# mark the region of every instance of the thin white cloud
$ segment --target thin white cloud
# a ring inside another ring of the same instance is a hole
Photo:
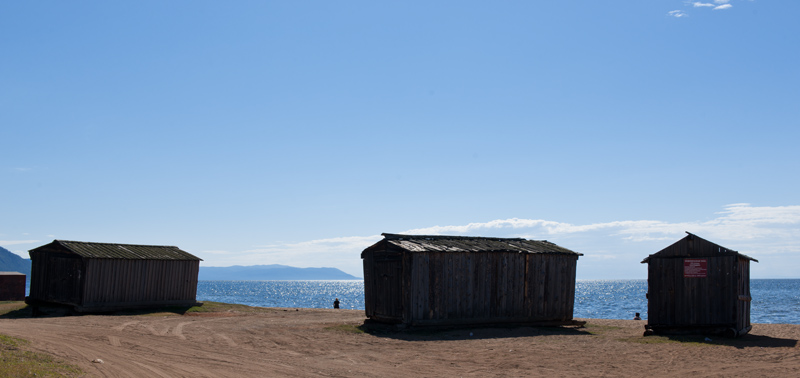
[[[723,10],[732,8],[734,6],[730,2],[730,0],[713,0],[713,2],[708,1],[704,2],[702,1],[686,2],[686,4],[690,4],[696,8],[710,8],[713,10]],[[676,12],[674,17],[681,17],[676,15],[683,12],[677,11],[673,11],[669,13],[673,16],[673,12]]]
[[[686,17],[689,15],[684,12],[680,10],[674,10],[668,12],[668,16],[676,17],[677,18]]]
[[[614,260],[618,258],[619,256],[611,254],[590,254],[592,255],[585,256],[585,258],[597,260]]]
[[[205,250],[200,253],[206,254],[221,255],[230,255],[231,253],[230,251],[222,250]]]
[[[646,256],[656,252],[685,236],[685,231],[696,234],[713,242],[749,255],[762,261],[754,269],[754,277],[797,277],[800,270],[800,206],[755,206],[745,203],[725,205],[708,220],[673,222],[654,220],[625,220],[583,224],[577,224],[539,219],[510,218],[456,225],[433,226],[402,231],[397,233],[421,235],[459,235],[505,237],[520,237],[536,240],[550,240],[564,247],[583,253],[593,263],[581,265],[579,271],[582,278],[625,278],[646,276],[646,270],[638,263]],[[224,254],[219,251],[207,251],[212,256],[201,256],[206,266],[280,264],[301,267],[335,267],[356,276],[362,276],[360,252],[381,239],[380,235],[322,239],[291,243],[275,243],[236,253]]]
[[[200,256],[204,261],[203,266],[259,265],[279,264],[300,267],[335,267],[355,276],[362,276],[360,253],[364,249],[380,240],[381,235],[366,236],[342,237],[306,241],[291,243],[278,243],[260,246],[237,253],[223,254],[218,251],[211,251],[212,256]]]
[[[687,231],[699,234],[703,233],[728,240],[749,240],[768,237],[789,237],[800,233],[800,206],[754,207],[745,203],[724,206],[724,210],[718,213],[718,217],[708,221],[682,222],[674,223],[652,220],[618,221],[580,225],[552,221],[515,218],[456,226],[436,226],[405,231],[404,233],[422,235],[463,234],[476,233],[504,229],[527,229],[525,234],[554,235],[563,235],[604,230],[630,241],[668,240]]]
[[[37,240],[0,240],[0,246],[16,245],[23,244],[30,244],[39,243],[39,241]]]
[[[584,253],[586,258],[594,262],[589,268],[583,268],[585,276],[611,278],[640,276],[646,273],[635,266],[642,258],[663,248],[685,236],[685,231],[696,234],[713,242],[755,257],[771,256],[754,269],[755,275],[763,277],[797,277],[800,270],[800,206],[755,206],[745,203],[727,205],[710,220],[698,221],[670,222],[655,220],[629,220],[582,224],[516,218],[455,226],[436,226],[406,231],[412,234],[452,234],[506,237],[523,237],[529,239],[549,239],[565,247]],[[616,260],[614,264],[602,267],[597,262]]]
[[[247,253],[270,253],[288,248],[298,251],[310,251],[323,249],[333,251],[338,251],[349,250],[353,248],[359,248],[363,249],[376,242],[381,239],[381,236],[377,235],[373,236],[361,237],[356,236],[352,237],[341,237],[326,239],[322,239],[307,241],[296,243],[267,245],[245,251]]]

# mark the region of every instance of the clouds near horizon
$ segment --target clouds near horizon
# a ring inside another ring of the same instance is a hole
[[[710,215],[710,219],[673,222],[658,220],[619,220],[587,224],[579,224],[541,219],[510,218],[456,225],[438,225],[401,231],[396,233],[422,235],[450,235],[504,237],[519,237],[538,240],[546,239],[585,255],[579,265],[579,278],[643,278],[647,271],[638,263],[645,257],[660,250],[683,237],[687,231],[724,246],[758,258],[762,256],[778,256],[780,261],[773,258],[763,259],[761,264],[754,268],[754,276],[768,276],[785,277],[797,275],[793,269],[800,267],[800,206],[753,206],[747,203],[724,205],[721,211]],[[360,252],[382,238],[379,234],[367,236],[350,236],[290,243],[275,243],[228,255],[210,252],[206,264],[218,266],[274,263],[305,267],[334,266],[356,276],[362,276]]]
[[[25,244],[30,244],[40,242],[37,240],[0,240],[0,246],[16,245]]]
[[[683,237],[687,231],[730,249],[736,250],[760,260],[752,268],[754,278],[768,278],[797,277],[800,270],[800,205],[776,206],[754,206],[748,203],[735,203],[724,206],[704,219],[673,221],[655,219],[619,220],[581,224],[545,219],[523,218],[511,218],[451,225],[435,225],[404,230],[380,230],[372,235],[340,237],[289,242],[274,242],[243,250],[215,250],[191,251],[204,259],[203,266],[281,264],[302,267],[335,267],[355,276],[363,275],[359,252],[383,238],[378,232],[424,235],[449,235],[503,237],[518,237],[536,240],[547,240],[584,254],[579,263],[578,278],[591,279],[642,278],[646,277],[646,268],[638,263],[645,257],[662,249]],[[19,246],[25,249],[12,251],[26,258],[25,250],[36,247],[40,240],[0,239],[0,246]]]

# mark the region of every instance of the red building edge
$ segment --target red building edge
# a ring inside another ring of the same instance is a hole
[[[26,275],[18,272],[0,272],[0,301],[25,301],[26,283]]]

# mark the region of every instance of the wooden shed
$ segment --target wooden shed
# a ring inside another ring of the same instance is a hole
[[[573,321],[576,267],[580,254],[546,241],[536,241],[519,238],[503,238],[383,234],[384,239],[362,251],[364,271],[365,308],[367,317],[376,321],[409,325],[450,325],[467,324],[522,323],[556,325],[583,324]]]
[[[687,333],[720,334],[732,337],[743,335],[750,331],[750,307],[749,262],[757,260],[711,242],[687,232],[687,236],[662,250],[645,258],[642,263],[648,263],[648,321],[645,334],[666,334]]]
[[[96,243],[56,240],[51,243],[29,251],[32,263],[30,295],[25,301],[32,305],[43,304],[59,304],[72,306],[78,312],[94,312],[173,305],[195,305],[200,259],[174,246],[160,246]]]
[[[18,272],[0,272],[0,301],[21,301],[25,299],[26,281],[26,275]]]

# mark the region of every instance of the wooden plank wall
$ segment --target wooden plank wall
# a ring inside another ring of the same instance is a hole
[[[26,279],[26,275],[22,274],[12,274],[0,274],[0,301],[22,301],[25,299]]]
[[[576,256],[549,254],[428,252],[407,254],[410,260],[409,267],[411,271],[405,286],[410,296],[410,305],[404,317],[405,321],[434,324],[473,320],[478,322],[525,321],[560,321],[572,319],[574,303]]]
[[[648,324],[652,326],[705,326],[716,325],[733,327],[736,323],[738,295],[737,276],[738,267],[735,256],[719,256],[715,257],[707,257],[707,278],[684,277],[684,257],[650,258],[648,265]]]
[[[84,273],[82,259],[64,254],[50,253],[37,253],[32,255],[32,263],[30,295],[32,300],[76,305],[81,302],[81,284]]]
[[[398,322],[402,321],[404,314],[406,292],[403,291],[403,259],[400,253],[372,252],[364,256],[365,292],[365,311],[367,316],[376,320]]]
[[[86,277],[84,283],[84,295],[82,306],[89,307],[159,303],[187,302],[196,300],[197,280],[200,261],[150,260],[94,259],[87,259],[86,264]]]
[[[375,299],[375,284],[373,276],[374,268],[374,264],[373,253],[364,253],[363,258],[364,291],[365,299],[365,317],[370,318],[374,317]]]
[[[526,302],[525,315],[540,320],[569,320],[573,317],[577,256],[553,255],[528,255],[528,272],[526,279]]]
[[[737,265],[738,263],[738,301],[736,307],[737,315],[737,330],[742,330],[750,328],[750,318],[751,300],[749,276],[749,265],[750,261],[744,258],[738,258]]]

